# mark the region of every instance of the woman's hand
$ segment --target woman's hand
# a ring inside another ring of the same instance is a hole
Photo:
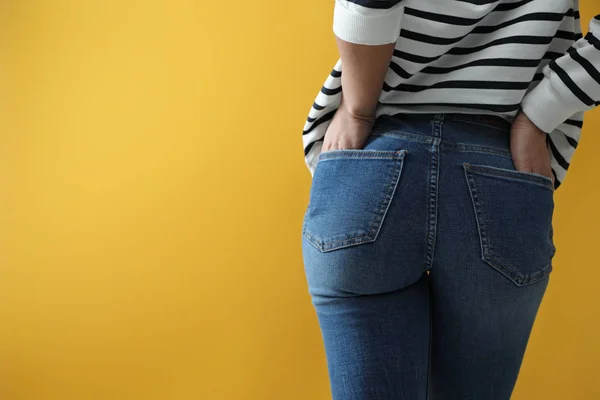
[[[352,112],[342,103],[335,114],[326,132],[322,148],[322,152],[331,150],[354,149],[362,149],[372,131],[372,128],[375,121],[375,117],[370,115]]]
[[[549,177],[554,182],[555,179],[551,169],[551,159],[550,152],[546,143],[546,139],[547,133],[541,130],[521,111],[514,121],[512,125],[510,136],[510,142],[511,154],[515,168],[519,171],[535,173]]]

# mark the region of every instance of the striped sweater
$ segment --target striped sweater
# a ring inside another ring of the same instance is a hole
[[[335,35],[346,41],[359,44],[375,45],[397,42],[379,99],[376,116],[404,113],[437,113],[448,112],[493,114],[512,121],[521,109],[537,126],[548,134],[552,166],[557,188],[563,181],[580,138],[584,112],[600,104],[600,15],[591,21],[587,35],[582,35],[578,0],[336,0],[333,25]],[[338,60],[319,93],[311,109],[303,131],[303,143],[306,165],[313,176],[327,128],[341,100],[342,60]]]

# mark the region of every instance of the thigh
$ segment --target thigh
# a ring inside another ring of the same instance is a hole
[[[426,398],[430,339],[429,279],[425,271],[426,237],[425,233],[426,217],[424,158],[428,152],[419,144],[388,137],[372,135],[363,150],[326,151],[321,156],[314,174],[308,206],[304,217],[302,241],[303,258],[310,293],[315,307],[325,346],[332,393],[335,400],[418,400]]]
[[[431,391],[433,400],[509,400],[515,384],[535,318],[548,283],[554,249],[552,238],[553,191],[547,179],[532,174],[515,172],[510,158],[476,153],[449,152],[445,156],[445,178],[440,184],[440,214],[435,262],[431,272],[432,296],[432,367]]]
[[[456,273],[450,278],[439,273],[432,281],[432,376],[430,386],[432,400],[509,400],[515,385],[537,311],[548,283],[548,277],[526,287],[518,287],[506,283],[505,279],[492,271],[484,272],[489,266],[474,262],[466,264],[465,273]],[[462,283],[448,283],[461,279]]]
[[[425,273],[420,280],[413,284],[393,292],[356,296],[340,294],[328,297],[315,296],[314,301],[325,349],[333,400],[425,400],[427,395],[430,337],[429,291],[427,275]]]

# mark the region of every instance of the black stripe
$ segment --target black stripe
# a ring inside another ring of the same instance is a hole
[[[306,157],[312,148],[317,142],[322,141],[323,141],[323,138],[322,138],[308,144],[304,150],[304,153],[305,157]]]
[[[523,1],[511,3],[502,3],[497,6],[494,10],[495,11],[508,11],[516,9],[521,7],[535,0],[523,0]]]
[[[403,1],[401,0],[348,0],[352,3],[365,7],[372,9],[389,9]]]
[[[424,34],[406,30],[407,29],[402,29],[400,33],[400,37],[424,43],[439,45],[449,45],[457,43],[461,41],[466,35],[460,37],[454,38],[443,38]]]
[[[341,92],[342,91],[342,87],[341,86],[333,89],[330,89],[323,86],[321,89],[321,93],[322,93],[329,96],[335,95]]]
[[[477,26],[472,30],[464,35],[453,38],[448,38],[428,35],[403,29],[401,31],[400,36],[404,38],[425,43],[437,45],[449,45],[457,43],[461,41],[466,37],[473,33],[478,34],[488,34],[518,23],[532,21],[561,21],[564,17],[564,15],[559,13],[530,13],[494,26]],[[573,37],[573,33],[571,33],[571,40]]]
[[[568,31],[558,30],[555,35],[556,38],[564,39],[566,40],[570,40],[574,41],[575,39],[575,33],[572,31]]]
[[[533,68],[539,66],[539,60],[533,59],[519,59],[497,58],[491,58],[489,59],[482,59],[451,67],[437,67],[431,66],[425,68],[420,72],[430,74],[443,74],[471,67],[483,66],[498,67],[512,67]]]
[[[561,184],[554,169],[552,168],[551,168],[553,176],[554,176],[555,180],[555,190],[558,189]]]
[[[309,116],[307,119],[307,122],[310,123],[314,122],[316,119],[317,118],[313,118]]]
[[[506,11],[515,9],[520,7],[535,0],[523,0],[523,1],[511,3],[502,3],[497,6],[493,11]],[[495,3],[498,1],[496,0],[455,0],[455,1],[472,4],[478,6]]]
[[[468,103],[380,103],[381,105],[388,106],[403,106],[426,107],[442,107],[465,108],[477,110],[494,111],[492,112],[507,113],[517,111],[521,108],[521,104],[505,105],[492,104],[472,103],[474,104]]]
[[[583,38],[583,34],[581,33],[576,33],[574,39],[576,41],[581,40]]]
[[[593,45],[596,49],[600,50],[600,40],[597,38],[595,36],[592,32],[588,32],[588,33],[585,37],[588,42]]]
[[[403,51],[398,50],[394,50],[394,54],[393,52],[394,57],[401,58],[401,59],[415,63],[426,64],[435,61],[441,57],[443,55],[439,55],[434,57],[428,57],[407,53]]]
[[[312,106],[312,108],[318,111],[320,111],[324,109],[326,107],[318,104],[319,103],[314,102]]]
[[[462,26],[470,26],[474,25],[480,21],[488,15],[484,15],[483,17],[474,19],[472,18],[466,18],[434,13],[415,9],[414,8],[406,7],[405,10],[405,15],[410,15],[427,20],[432,21],[453,25]]]
[[[570,17],[572,17],[576,19],[580,19],[580,13],[578,10],[576,11],[572,8],[565,13],[565,16]]]
[[[476,5],[482,5],[495,3],[498,0],[456,0],[457,2],[461,2],[468,3]]]
[[[464,55],[476,53],[491,47],[500,45],[509,44],[523,44],[542,45],[546,45],[551,43],[554,37],[538,36],[511,36],[509,37],[503,38],[492,41],[484,45],[468,48],[462,48],[458,47],[449,50],[447,54],[458,55]]]
[[[583,126],[583,121],[575,120],[573,119],[569,119],[564,122],[566,124],[580,128],[584,127]]]
[[[593,106],[595,103],[593,99],[592,99],[582,90],[579,87],[559,65],[555,62],[550,62],[550,67],[575,96],[579,98],[580,101],[588,106]]]
[[[456,0],[454,1],[460,2],[472,4],[476,5],[480,5],[491,4],[497,2],[497,0]]]
[[[420,71],[421,74],[429,74],[433,75],[450,73],[456,71],[472,67],[484,66],[493,67],[509,67],[534,68],[539,66],[540,61],[535,59],[519,59],[497,58],[486,59],[476,60],[471,62],[450,67],[441,67],[429,66]],[[396,74],[405,79],[408,79],[414,75],[409,73],[403,68],[395,62],[391,62],[390,67]]]
[[[546,59],[555,60],[563,56],[564,54],[565,53],[553,52],[549,51],[545,53],[542,59]]]
[[[392,91],[400,91],[414,93],[421,92],[426,90],[445,89],[449,88],[456,89],[471,89],[504,90],[526,90],[529,86],[531,82],[515,82],[493,81],[456,80],[454,81],[446,81],[438,82],[432,85],[416,85],[403,83],[395,87],[391,87],[384,83],[383,90],[387,92]]]
[[[472,32],[474,33],[483,34],[491,33],[504,28],[518,23],[530,21],[561,21],[564,17],[564,15],[559,13],[553,13],[542,12],[538,13],[533,13],[524,15],[519,17],[512,20],[506,21],[498,25],[492,26],[479,26],[475,28]]]
[[[314,130],[319,125],[332,119],[336,112],[336,110],[334,110],[324,115],[318,119],[307,129],[303,131],[303,135],[307,134]]]
[[[563,157],[558,150],[554,144],[550,136],[548,134],[548,139],[547,141],[550,146],[551,151],[554,157],[561,167],[566,170],[568,169],[570,165],[569,164]]]
[[[568,49],[568,53],[574,61],[578,62],[595,81],[600,85],[600,73],[592,63],[579,54],[579,52],[574,48],[572,47]]]
[[[413,76],[409,73],[406,70],[396,63],[392,61],[390,64],[390,69],[392,69],[396,74],[402,78],[407,79]]]
[[[540,72],[541,73],[536,73],[533,78],[532,81],[539,81],[544,80],[542,79],[546,76],[544,74]]]
[[[330,74],[333,78],[337,78],[341,77],[342,73],[341,71],[336,71],[338,70],[333,69]]]
[[[568,142],[572,147],[576,149],[578,145],[578,142],[574,139],[566,135],[564,135],[566,138]]]
[[[446,54],[457,55],[465,55],[479,52],[490,47],[507,44],[521,44],[546,45],[552,42],[553,37],[529,36],[510,36],[512,37],[501,38],[480,46],[469,48],[463,48],[459,47],[451,49]],[[394,50],[394,57],[415,63],[423,64],[427,64],[435,61],[442,57],[444,54],[432,57],[426,57],[405,52],[398,50]]]

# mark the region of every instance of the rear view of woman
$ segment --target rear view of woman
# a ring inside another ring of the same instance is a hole
[[[582,38],[578,0],[336,0],[333,25],[341,57],[315,100],[303,132],[305,160],[313,179],[302,229],[302,247],[307,281],[324,340],[332,393],[335,400],[508,400],[512,394],[536,314],[548,284],[555,250],[552,223],[555,191],[564,180],[580,136],[584,112],[600,102],[600,16],[591,21],[589,33]]]

